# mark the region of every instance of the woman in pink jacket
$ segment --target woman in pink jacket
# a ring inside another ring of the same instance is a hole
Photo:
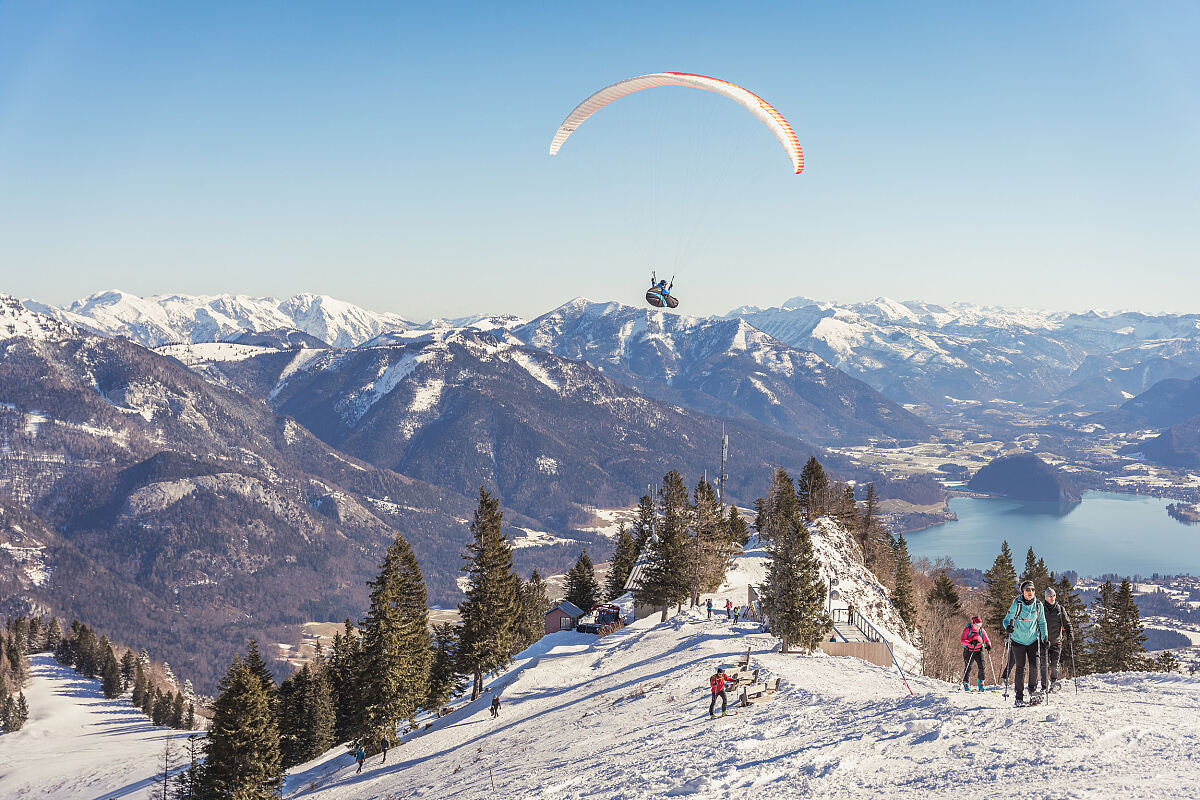
[[[984,649],[990,652],[991,648],[990,642],[986,633],[982,627],[982,621],[980,617],[974,616],[959,638],[963,648],[964,671],[963,676],[963,687],[965,691],[969,691],[969,685],[968,678],[973,661],[978,665],[978,687],[981,692],[984,688],[984,665],[982,653]]]

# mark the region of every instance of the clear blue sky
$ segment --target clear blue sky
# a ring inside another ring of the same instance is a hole
[[[1077,309],[1092,307],[1192,311],[1200,294],[1200,5],[1190,2],[916,3],[155,3],[0,1],[0,291],[60,304],[108,287],[137,292],[288,294],[311,290],[415,318],[489,311],[535,315],[575,295],[637,303],[649,268],[678,272],[683,311],[715,314],[741,304],[775,304],[792,295],[848,301],[876,296]],[[745,85],[771,102],[792,122],[806,153],[806,171],[794,177],[782,148],[748,113],[717,95],[686,89],[651,89],[600,111],[551,159],[547,145],[562,118],[590,92],[625,77],[666,69],[711,74]]]

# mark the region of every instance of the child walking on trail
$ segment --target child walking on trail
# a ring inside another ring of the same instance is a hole
[[[982,653],[985,649],[990,652],[991,648],[990,641],[982,626],[982,619],[975,615],[961,634],[960,641],[963,647],[964,672],[963,677],[963,687],[965,691],[969,691],[969,675],[972,663],[976,664],[978,669],[978,690],[983,692],[985,675],[983,657]]]

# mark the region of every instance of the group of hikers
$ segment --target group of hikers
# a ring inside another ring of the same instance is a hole
[[[761,619],[761,603],[752,603],[745,605],[735,605],[727,598],[724,604],[724,609],[727,619],[736,621],[744,617],[756,619]],[[708,619],[712,618],[714,608],[713,599],[709,597],[705,603]]]
[[[1040,698],[1039,681],[1043,693],[1059,690],[1059,670],[1064,638],[1073,641],[1073,633],[1069,617],[1057,602],[1055,588],[1049,587],[1045,590],[1043,602],[1037,601],[1035,584],[1027,579],[1021,584],[1019,597],[1013,602],[1003,620],[1006,637],[1008,657],[1003,670],[1005,684],[1015,667],[1015,685],[1016,707],[1027,705],[1024,689],[1027,681],[1029,700],[1036,703]],[[969,690],[969,676],[972,665],[977,666],[978,688],[982,691],[984,687],[984,651],[992,651],[991,643],[979,617],[975,615],[963,631],[960,640],[963,650],[964,671],[962,680],[964,690]]]

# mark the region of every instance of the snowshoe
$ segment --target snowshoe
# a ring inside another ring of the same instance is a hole
[[[1030,704],[1023,698],[1017,697],[1015,703],[1014,707],[1019,708],[1025,707]]]
[[[1027,705],[1033,706],[1041,704],[1044,700],[1044,694],[1039,692],[1031,694]]]

